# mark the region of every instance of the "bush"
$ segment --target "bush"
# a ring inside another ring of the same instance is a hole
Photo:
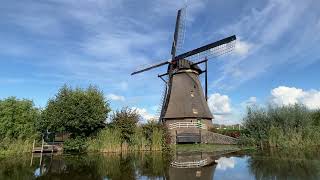
[[[129,150],[132,151],[144,151],[144,150],[148,151],[150,150],[157,151],[165,149],[167,145],[165,141],[165,134],[161,126],[156,124],[148,124],[143,125],[135,128],[134,133],[130,135],[131,144],[128,144],[122,140],[123,135],[120,133],[124,132],[113,126],[105,128],[98,133],[96,137],[91,137],[87,142],[88,152],[117,152]]]
[[[34,107],[33,101],[24,99],[21,100],[14,97],[10,97],[0,101],[0,140],[6,138],[14,140],[15,139],[23,139],[30,138],[30,136],[34,136],[36,133],[35,123],[40,117],[40,111]]]
[[[22,154],[27,152],[31,152],[32,150],[33,140],[29,139],[12,139],[6,138],[0,141],[0,155],[13,155]]]
[[[105,121],[108,114],[111,110],[108,103],[105,99],[103,93],[95,87],[90,86],[86,89],[77,88],[73,89],[64,85],[59,91],[55,98],[49,100],[47,106],[43,112],[43,116],[42,120],[38,124],[39,130],[44,131],[48,130],[52,132],[66,132],[71,133],[71,137],[87,137],[97,132],[105,126]]]
[[[246,143],[250,144],[254,143],[255,145],[263,147],[265,145],[272,147],[285,148],[296,147],[303,148],[311,146],[316,146],[320,144],[319,141],[320,135],[319,131],[319,127],[315,123],[317,118],[316,113],[309,110],[303,105],[295,104],[296,105],[280,106],[273,106],[269,105],[267,108],[249,107],[247,113],[246,117],[244,119],[244,126],[248,132],[241,138],[244,144]]]
[[[94,137],[90,138],[87,142],[88,151],[91,152],[120,152],[121,150],[121,131],[117,129],[113,128],[105,128],[98,133],[96,137]]]
[[[320,110],[319,110],[312,112],[312,115],[311,116],[313,121],[313,125],[318,126],[320,126]]]
[[[244,132],[243,130],[231,129],[217,129],[214,127],[213,127],[209,129],[209,131],[220,134],[236,138],[239,138],[242,133],[243,132]]]
[[[74,138],[67,139],[64,143],[63,146],[64,151],[69,152],[85,152],[87,148],[86,140],[82,138],[78,137]]]
[[[137,111],[126,107],[119,110],[117,110],[111,117],[111,122],[110,126],[117,129],[121,131],[121,143],[123,143],[125,142],[131,145],[133,142],[133,135],[137,126],[140,116]]]

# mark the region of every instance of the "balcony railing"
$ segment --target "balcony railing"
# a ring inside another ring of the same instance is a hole
[[[191,168],[202,167],[208,165],[208,160],[206,159],[202,160],[196,161],[185,162],[181,162],[173,161],[171,164],[172,167],[181,168]]]
[[[204,123],[198,122],[177,122],[169,124],[169,128],[168,126],[169,129],[184,128],[192,128],[207,129],[207,127]]]

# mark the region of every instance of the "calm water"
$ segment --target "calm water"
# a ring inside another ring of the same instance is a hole
[[[299,153],[299,151],[292,151],[288,152],[268,152],[216,154],[208,153],[177,153],[169,158],[159,153],[104,154],[83,155],[45,156],[40,164],[40,157],[33,157],[31,163],[31,156],[15,157],[0,159],[0,179],[64,179],[68,180],[75,179],[164,179],[177,179],[181,180],[196,179],[213,179],[217,180],[222,179],[239,180],[256,179],[320,179],[320,153]]]

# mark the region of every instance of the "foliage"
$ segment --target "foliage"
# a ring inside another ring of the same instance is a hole
[[[39,109],[35,108],[33,102],[30,100],[22,99],[18,99],[14,97],[10,97],[0,101],[0,140],[6,138],[12,139],[16,139],[20,138],[22,139],[29,138],[36,134],[35,126],[35,122],[39,119],[40,115]]]
[[[86,89],[77,88],[73,89],[64,85],[59,91],[57,95],[52,99],[50,99],[43,113],[43,118],[38,124],[38,129],[43,131],[47,129],[53,132],[63,132],[65,131],[71,133],[72,137],[86,137],[91,135],[99,130],[105,126],[105,121],[108,114],[111,110],[108,103],[105,99],[103,94],[97,87],[90,86]]]
[[[132,144],[133,142],[133,138],[132,138],[138,123],[140,116],[137,111],[126,107],[119,110],[118,110],[115,112],[113,114],[110,119],[111,119],[111,127],[119,129],[121,133],[121,143],[127,142],[125,143]]]
[[[280,106],[272,106],[270,105],[266,108],[261,108],[254,106],[248,108],[246,117],[244,119],[244,125],[247,131],[247,133],[242,136],[240,142],[245,143],[258,145],[263,148],[264,144],[265,145],[272,147],[288,148],[293,147],[304,147],[315,146],[320,145],[319,139],[320,135],[319,131],[320,127],[315,125],[315,120],[317,116],[313,112],[309,110],[303,105],[295,104],[296,105]]]
[[[216,133],[217,133],[228,136],[236,138],[239,138],[241,134],[245,132],[245,130],[229,129],[217,129],[214,127],[212,128],[210,128],[209,131]]]
[[[27,152],[31,152],[32,148],[33,141],[29,139],[13,139],[5,138],[0,141],[0,156],[3,155],[13,155],[22,154]]]
[[[26,138],[35,134],[36,132],[34,126],[35,122],[39,119],[40,113],[38,109],[34,107],[34,105],[32,101],[24,99],[21,100],[14,97],[10,97],[0,101],[0,140],[6,138],[15,138],[13,139],[22,138]]]
[[[69,152],[85,152],[87,148],[87,145],[85,139],[84,139],[80,137],[74,137],[76,138],[71,138],[66,140],[63,145],[63,147],[64,151]]]
[[[87,142],[87,147],[88,147],[87,151],[92,152],[117,152],[121,151],[121,131],[115,128],[105,128],[98,133],[96,137],[94,137],[90,138]]]
[[[152,150],[159,150],[161,149],[165,151],[170,150],[170,148],[169,146],[171,138],[169,133],[166,127],[163,125],[153,121],[151,121],[146,124],[142,125],[143,132]]]
[[[92,137],[88,139],[87,144],[89,152],[109,152],[132,151],[147,151],[152,150],[154,151],[165,150],[167,145],[165,142],[165,134],[162,126],[155,123],[150,122],[140,126],[136,126],[134,130],[133,134],[129,134],[128,131],[121,130],[118,125],[112,124],[112,126],[105,128],[98,133],[96,137]],[[123,136],[124,138],[123,132],[129,136],[131,136],[127,138],[130,139],[130,143],[125,143],[128,141],[123,141]]]
[[[320,126],[320,109],[318,110],[317,110],[313,112],[312,112],[311,116],[313,120],[313,125],[318,126]]]

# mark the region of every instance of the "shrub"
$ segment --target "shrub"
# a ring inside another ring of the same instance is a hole
[[[78,137],[74,138],[67,139],[64,143],[63,146],[64,151],[69,152],[85,152],[87,148],[86,140],[82,138]]]
[[[56,96],[52,99],[50,99],[46,107],[43,112],[43,117],[38,124],[39,130],[44,131],[48,130],[52,132],[67,132],[71,133],[72,137],[87,137],[97,132],[105,126],[105,122],[107,115],[111,110],[108,103],[105,99],[103,93],[95,87],[90,86],[86,89],[77,88],[73,89],[65,85],[61,88]]]
[[[33,140],[29,139],[12,139],[6,138],[0,141],[0,155],[13,155],[22,154],[27,152],[31,152],[32,150]]]
[[[262,146],[265,145],[272,147],[285,148],[296,147],[302,148],[319,145],[319,141],[318,141],[320,137],[319,128],[315,123],[317,118],[316,113],[309,110],[303,105],[295,104],[296,105],[280,106],[272,106],[270,105],[266,108],[250,107],[248,108],[246,117],[244,119],[244,126],[247,130],[247,134],[240,138],[245,143],[251,144],[253,141],[255,145]]]
[[[30,136],[34,136],[36,133],[35,125],[36,121],[40,119],[40,113],[39,109],[35,108],[33,102],[29,100],[23,99],[21,100],[14,97],[10,97],[0,101],[0,140],[5,138],[12,139],[23,139],[30,138]]]
[[[140,116],[137,111],[126,107],[119,110],[117,110],[111,117],[111,122],[110,126],[117,129],[121,131],[121,143],[127,142],[130,146],[132,144],[133,140],[133,135],[137,126]]]
[[[121,150],[121,132],[119,129],[111,128],[105,128],[98,133],[96,137],[94,137],[90,138],[87,142],[88,151],[91,152],[120,152]]]

